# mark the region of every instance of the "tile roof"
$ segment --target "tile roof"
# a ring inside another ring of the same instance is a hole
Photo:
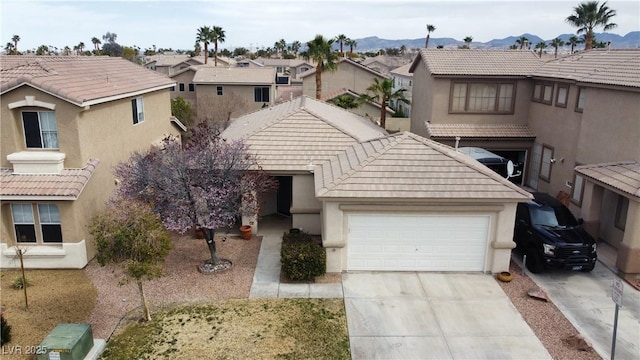
[[[85,167],[80,169],[65,169],[59,174],[13,174],[13,169],[9,168],[4,168],[0,169],[0,200],[29,200],[33,199],[38,200],[76,200],[79,196],[90,179],[100,161],[96,159],[89,161]]]
[[[468,156],[449,147],[408,132],[404,132],[382,138],[355,144],[333,156],[330,160],[314,167],[316,196],[320,198],[369,198],[398,200],[453,199],[494,199],[523,201],[532,198],[531,194],[523,190]]]
[[[233,68],[201,66],[197,66],[195,76],[194,74],[193,82],[197,84],[267,84],[265,85],[275,84],[275,77],[276,73],[274,68],[247,68],[239,67]]]
[[[280,66],[297,67],[304,64],[308,65],[312,67],[316,67],[312,61],[308,61],[301,59],[277,59],[263,58],[259,58],[255,61],[265,66],[273,67],[276,66]]]
[[[437,124],[427,123],[426,126],[429,137],[454,137],[459,136],[463,138],[535,138],[534,134],[527,125],[503,124]]]
[[[532,73],[533,77],[555,78],[573,80],[579,83],[584,83],[606,85],[612,85],[632,87],[636,88],[640,87],[640,49],[626,50],[619,50],[594,50],[578,53],[565,57],[549,61]]]
[[[165,75],[152,71],[121,58],[102,56],[1,56],[0,61],[0,95],[15,88],[26,84],[79,106],[86,106],[166,88],[173,86],[174,82]]]
[[[640,164],[634,161],[625,161],[621,162],[614,162],[584,165],[575,167],[576,172],[586,177],[630,195],[640,200]]]
[[[411,69],[412,63],[407,63],[409,64],[406,64],[397,68],[390,70],[390,73],[407,77],[411,77],[414,75],[413,74],[409,72],[410,67]]]
[[[185,61],[191,58],[191,56],[187,54],[173,54],[169,55],[161,54],[146,56],[145,66],[146,65],[152,62],[155,62],[156,67],[160,66],[173,66]],[[201,60],[197,60],[203,63],[203,58],[201,55]]]
[[[443,49],[422,49],[414,61],[409,71],[413,72],[418,63],[423,62],[432,75],[449,76],[455,76],[459,75],[470,76],[527,76],[544,64],[544,61],[539,58],[536,54],[530,51],[504,50]]]
[[[355,143],[385,136],[386,132],[364,117],[352,113],[338,107],[306,96],[302,96],[237,118],[231,124],[221,135],[228,139],[246,139],[251,151],[257,154],[260,165],[267,171],[310,171],[309,166],[329,159],[333,155]]]
[[[369,72],[377,76],[384,78],[388,78],[390,77],[374,69],[355,61],[348,58],[341,58],[337,63],[337,64],[345,62],[359,68]],[[315,74],[316,70],[317,69],[313,68],[299,75],[299,78],[304,78],[310,76],[310,75]]]

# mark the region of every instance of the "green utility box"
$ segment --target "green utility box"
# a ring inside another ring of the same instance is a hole
[[[43,354],[39,354],[37,360],[83,360],[92,348],[94,344],[93,340],[93,336],[90,324],[81,324],[61,323],[54,328],[40,344],[40,349],[43,349]]]

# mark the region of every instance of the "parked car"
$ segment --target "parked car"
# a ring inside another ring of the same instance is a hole
[[[526,255],[526,268],[533,273],[538,273],[547,268],[559,268],[573,270],[589,271],[593,270],[597,259],[596,244],[592,236],[587,233],[583,227],[583,221],[576,219],[569,209],[558,200],[547,193],[533,193],[535,199],[525,203],[520,203],[517,207],[514,237],[518,250]]]

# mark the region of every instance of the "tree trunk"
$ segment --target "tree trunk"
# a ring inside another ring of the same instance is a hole
[[[383,96],[381,106],[380,127],[385,130],[386,130],[386,105],[387,101]]]
[[[320,63],[316,68],[315,78],[316,86],[316,99],[319,100],[321,99],[321,88],[322,84],[321,77],[321,73],[322,69]]]
[[[205,57],[204,62],[205,66],[207,64],[208,54],[208,45],[205,41],[204,46],[204,53],[205,51],[204,59]]]
[[[214,240],[215,230],[211,229],[204,229],[205,235],[205,240],[207,244],[210,253],[211,259],[210,257],[209,263],[213,265],[217,265],[219,263],[219,259],[217,255],[216,245]]]
[[[139,291],[141,298],[141,302],[144,320],[148,322],[149,321],[151,321],[151,317],[146,297],[143,288],[143,283],[141,279],[137,279],[137,283]]]
[[[19,257],[21,268],[22,283],[24,294],[25,307],[28,312],[29,309],[28,303],[27,286],[27,282],[25,274],[24,262],[23,257],[23,249],[18,248],[17,251]]]
[[[214,66],[218,67],[217,66],[217,59],[218,47],[218,43],[216,40],[215,44],[214,53]]]
[[[425,48],[429,48],[428,47],[430,36],[430,34],[428,34],[426,38],[425,44]]]
[[[592,49],[593,44],[593,33],[592,31],[588,31],[586,35],[585,44],[585,50],[589,50]]]

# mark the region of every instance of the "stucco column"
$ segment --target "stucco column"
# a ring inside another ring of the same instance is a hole
[[[636,274],[640,273],[640,202],[630,199],[628,207],[625,229],[623,240],[618,249],[616,265],[619,270],[626,274]]]
[[[487,255],[490,262],[489,267],[491,273],[497,273],[505,271],[509,271],[509,266],[511,258],[511,252],[515,245],[513,238],[515,218],[517,203],[512,203],[508,204],[504,204],[504,209],[500,211],[495,215],[494,238],[491,244],[491,253]]]
[[[599,238],[601,210],[602,201],[604,192],[603,188],[587,180],[586,179],[584,186],[583,199],[581,209],[581,216],[584,221],[584,227],[587,232],[597,240]]]

